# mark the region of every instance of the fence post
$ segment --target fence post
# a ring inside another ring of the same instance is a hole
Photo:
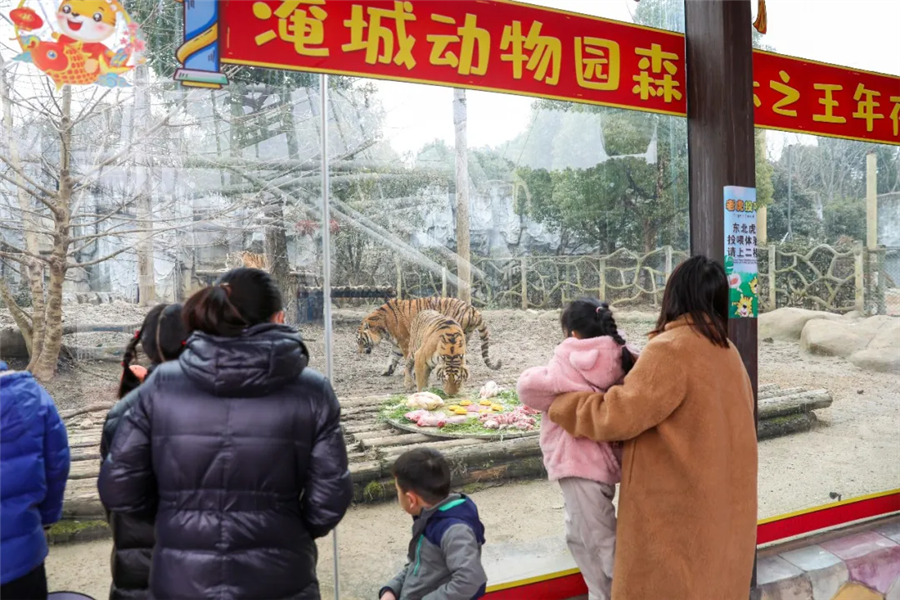
[[[777,310],[776,271],[776,262],[777,246],[773,244],[768,246],[768,266],[769,302],[769,310]]]
[[[568,293],[569,283],[571,275],[570,270],[570,264],[567,259],[565,270],[565,280],[560,288],[561,292],[561,303],[563,307],[567,304]]]
[[[665,248],[665,281],[667,282],[671,275],[673,270],[673,250],[671,246],[667,245]]]
[[[598,297],[601,302],[606,301],[606,259],[600,259],[598,269],[599,267],[599,280]]]
[[[399,260],[395,262],[396,268],[396,296],[398,300],[402,298],[402,270],[401,265]]]
[[[447,271],[446,267],[442,267],[442,275],[441,273],[442,281],[442,297],[447,297],[448,290],[447,289]]]
[[[865,254],[861,244],[854,247],[854,267],[855,289],[855,309],[865,316],[865,296],[864,273],[864,258]]]
[[[527,258],[523,256],[521,259],[521,306],[522,310],[528,310],[528,298],[527,275]]]

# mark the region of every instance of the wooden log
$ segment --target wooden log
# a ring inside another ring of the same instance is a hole
[[[801,413],[809,413],[811,410],[830,407],[833,401],[831,394],[826,390],[813,390],[765,400],[759,401],[759,412],[760,420],[770,419],[783,416]]]
[[[768,392],[770,391],[779,389],[777,385],[776,384],[768,383],[769,384],[764,384],[760,385],[759,389],[759,393]]]
[[[88,461],[76,462],[71,465],[68,479],[71,481],[90,479],[96,480],[98,478],[100,469],[100,464],[99,460],[87,462]]]
[[[342,427],[346,435],[356,435],[357,433],[380,430],[390,429],[391,427],[388,423],[378,421],[368,424],[362,424],[346,425]]]
[[[64,420],[73,418],[85,414],[97,412],[108,412],[113,407],[115,403],[109,402],[94,404],[79,408],[60,412],[60,417]]]
[[[804,412],[802,413],[794,414],[760,420],[758,427],[758,439],[763,440],[770,439],[796,433],[810,431],[817,421],[817,418],[813,412]]]
[[[402,434],[359,441],[363,448],[378,448],[392,446],[405,445],[432,441],[436,438],[421,434]]]
[[[802,387],[785,388],[785,389],[776,387],[765,391],[760,391],[759,396],[760,400],[795,394],[807,391],[807,389]]]
[[[468,438],[463,438],[459,439],[455,439],[436,441],[431,441],[418,444],[412,444],[400,447],[390,448],[384,449],[382,455],[384,459],[392,462],[402,454],[410,450],[423,447],[433,448],[442,452],[449,448],[468,447],[489,443],[491,443],[491,440]]]
[[[70,461],[74,463],[84,461],[95,461],[99,464],[101,457],[98,451],[93,453],[85,453],[76,455],[70,457]]]

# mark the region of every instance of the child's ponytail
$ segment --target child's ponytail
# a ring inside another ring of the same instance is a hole
[[[141,384],[141,379],[131,370],[131,363],[137,358],[137,347],[140,342],[142,330],[138,330],[135,334],[126,347],[122,363],[123,371],[121,376],[118,396],[119,400]]]

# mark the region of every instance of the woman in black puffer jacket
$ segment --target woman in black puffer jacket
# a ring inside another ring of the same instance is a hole
[[[156,537],[149,588],[155,598],[247,598],[319,600],[314,539],[325,535],[338,524],[352,500],[352,488],[340,422],[340,408],[329,381],[307,366],[308,353],[299,335],[284,325],[281,296],[272,279],[264,271],[242,268],[225,273],[216,285],[199,291],[183,307],[188,328],[194,331],[178,361],[162,364],[137,390],[138,400],[121,425],[98,480],[102,503],[116,513],[156,513]]]
[[[144,379],[132,363],[136,359],[139,344],[152,365],[145,372],[145,376],[153,372],[160,363],[178,359],[188,335],[182,317],[182,306],[178,304],[156,306],[149,311],[140,329],[125,350],[119,393],[120,400],[108,413],[103,429],[100,451],[101,461],[105,461],[122,418],[137,401],[138,395],[135,390]],[[113,536],[111,600],[141,600],[148,597],[148,592],[151,558],[155,540],[153,516],[149,515],[110,513],[108,518]]]

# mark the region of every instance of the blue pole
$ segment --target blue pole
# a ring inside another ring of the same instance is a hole
[[[174,79],[189,87],[219,88],[228,83],[227,77],[220,71],[220,59],[218,13],[218,0],[175,0],[182,2],[184,7],[184,42],[175,53],[182,66],[175,74]]]

